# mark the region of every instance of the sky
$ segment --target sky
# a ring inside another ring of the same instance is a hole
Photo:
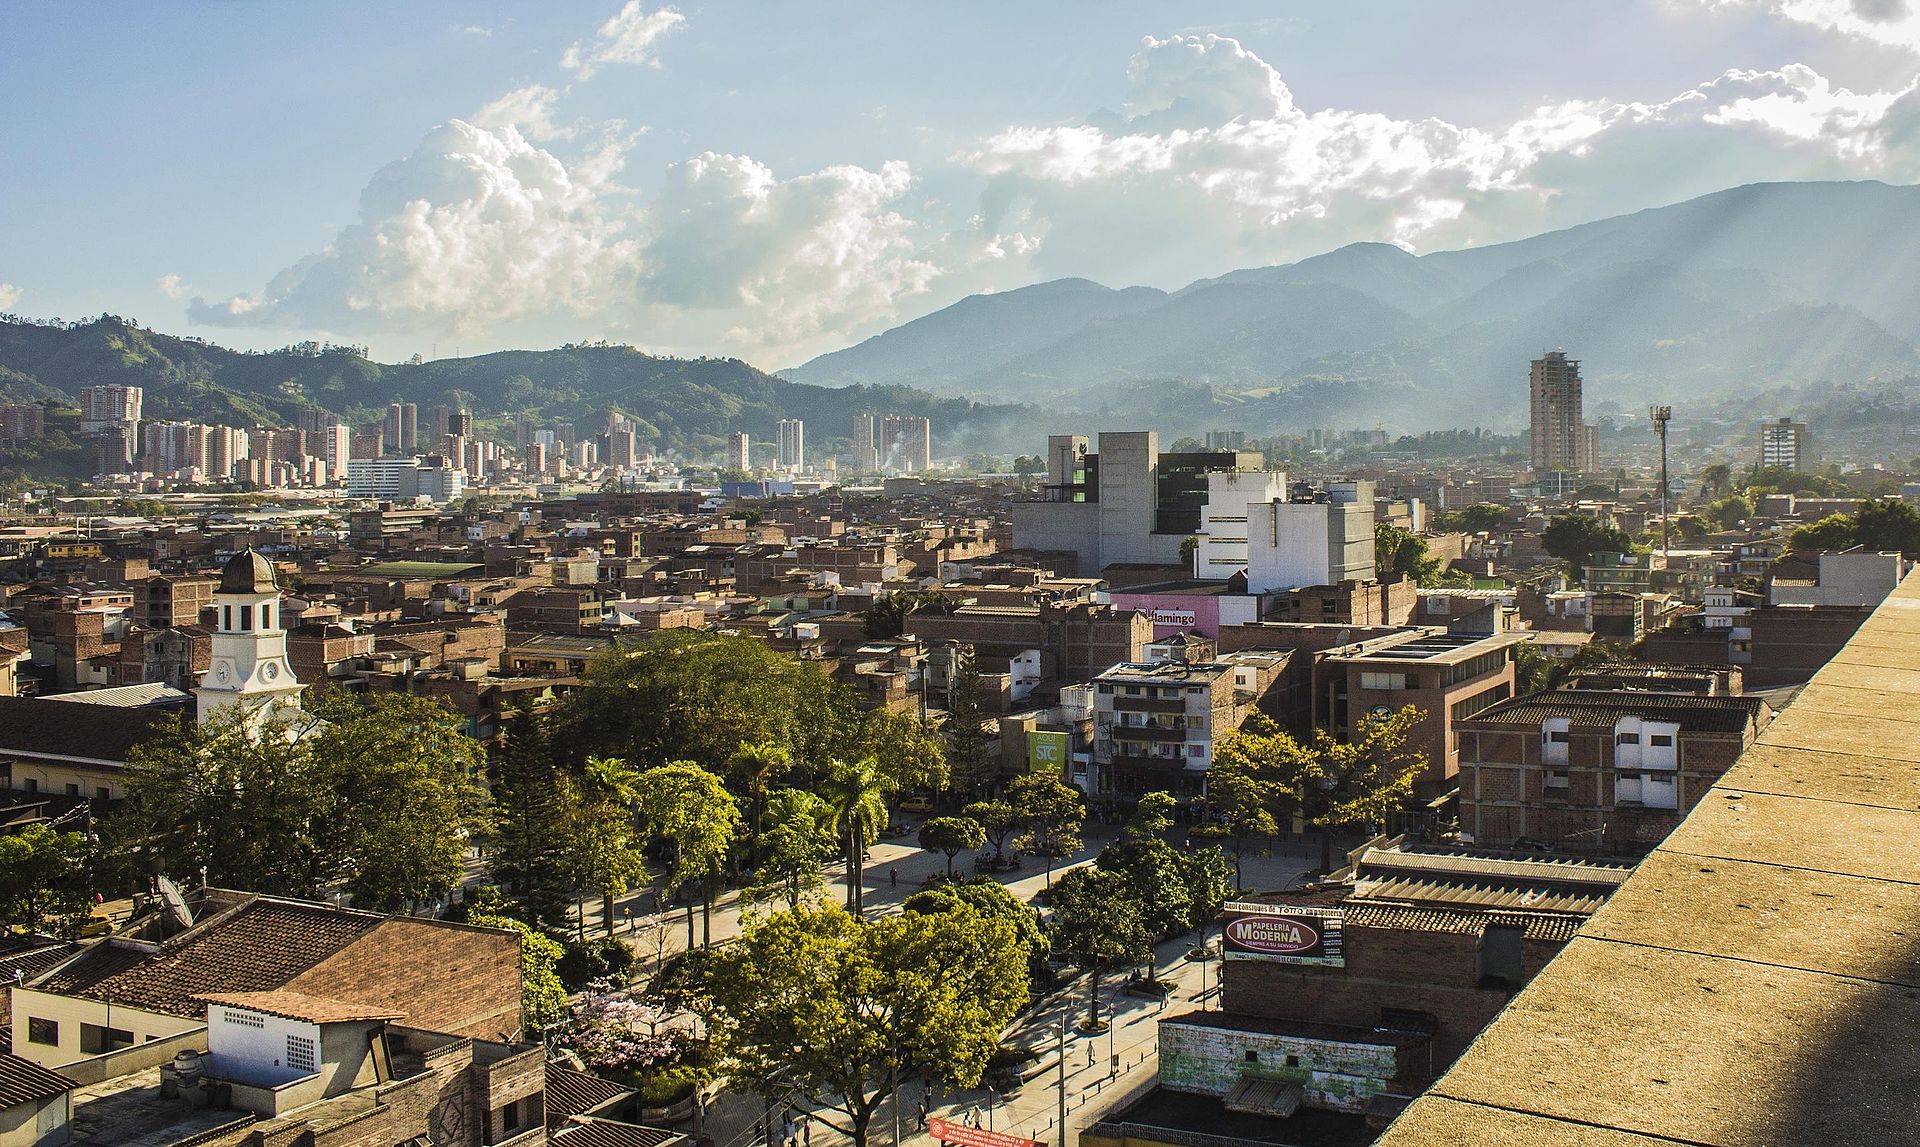
[[[262,4],[237,1],[178,5],[13,3],[0,15],[0,310],[42,318],[114,313],[162,330],[260,349],[311,338],[364,344],[385,361],[606,339],[661,353],[735,355],[771,371],[847,345],[967,296],[1067,276],[1169,289],[1237,268],[1285,263],[1358,241],[1389,241],[1418,252],[1494,243],[1760,180],[1920,178],[1920,0],[1412,0],[1207,3],[791,0]]]

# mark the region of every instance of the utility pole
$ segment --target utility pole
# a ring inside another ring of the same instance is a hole
[[[1067,1147],[1067,1104],[1065,1054],[1067,1027],[1067,1019],[1064,1012],[1059,1022],[1057,1071],[1058,1087],[1058,1122],[1055,1143],[1060,1147]]]
[[[1660,469],[1659,473],[1661,516],[1661,544],[1663,561],[1669,556],[1669,544],[1670,538],[1668,509],[1669,493],[1668,460],[1668,424],[1672,415],[1672,406],[1656,405],[1649,407],[1649,415],[1660,441]]]

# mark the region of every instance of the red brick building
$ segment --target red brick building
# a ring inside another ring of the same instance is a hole
[[[1769,723],[1773,712],[1760,697],[1704,696],[1671,693],[1567,690],[1534,695],[1503,704],[1456,723],[1461,743],[1461,834],[1481,846],[1533,841],[1600,850],[1642,851],[1661,841]]]

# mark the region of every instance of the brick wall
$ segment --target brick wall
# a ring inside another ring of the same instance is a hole
[[[1478,937],[1472,934],[1358,927],[1349,922],[1345,930],[1346,967],[1294,965],[1262,960],[1227,960],[1222,967],[1224,1009],[1264,1017],[1370,1028],[1379,1021],[1383,1007],[1429,1013],[1437,1018],[1434,1051],[1436,1073],[1454,1060],[1478,1032],[1498,1014],[1513,993],[1507,989],[1478,987]],[[1523,945],[1523,973],[1529,979],[1563,946],[1556,942],[1527,940]]]
[[[1352,1112],[1363,1111],[1370,1099],[1394,1089],[1394,1083],[1402,1074],[1402,1058],[1392,1043],[1360,1042],[1364,1030],[1347,1039],[1233,1029],[1167,1020],[1158,1025],[1158,1052],[1160,1083],[1171,1090],[1225,1097],[1244,1074],[1285,1079],[1300,1085],[1308,1106]]]

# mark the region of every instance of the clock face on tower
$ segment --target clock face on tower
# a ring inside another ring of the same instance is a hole
[[[222,684],[226,684],[229,680],[231,675],[231,671],[228,665],[223,662],[216,667],[214,673],[216,681]]]
[[[278,666],[270,661],[262,669],[262,675],[265,680],[270,682],[276,679],[279,674]]]

